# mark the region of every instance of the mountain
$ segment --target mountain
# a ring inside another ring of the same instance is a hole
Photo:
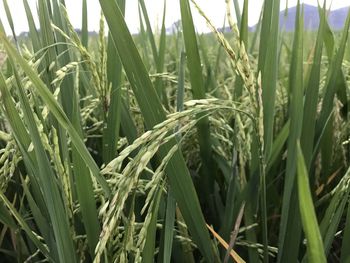
[[[319,16],[318,7],[312,5],[304,4],[304,26],[306,31],[318,31],[320,21]],[[350,6],[328,12],[328,21],[330,26],[332,30],[337,31],[342,30],[345,24],[346,19],[350,8]],[[294,6],[280,12],[279,17],[280,24],[280,28],[287,32],[294,31],[297,8],[298,7]],[[165,30],[167,34],[172,34],[177,31],[181,30],[181,20],[175,22]],[[219,31],[224,32],[231,32],[231,30],[228,26],[224,28],[218,28]],[[249,27],[249,31],[255,31],[257,26],[258,25],[253,25],[255,26]],[[285,13],[287,15],[285,18]]]
[[[314,6],[310,5],[304,5],[304,25],[306,30],[317,30],[319,26],[319,19],[318,8]],[[279,16],[280,24],[280,28],[284,28],[283,29],[288,32],[293,31],[295,26],[295,21],[297,9],[297,7],[292,7],[287,10],[287,16],[285,18],[285,13],[286,11],[281,11]]]
[[[319,16],[318,7],[310,5],[304,4],[304,24],[305,30],[314,31],[318,29],[320,21]],[[350,7],[344,7],[346,8],[337,9],[329,12],[328,17],[329,24],[332,30],[340,30],[344,27],[348,12]],[[285,29],[286,32],[294,30],[297,7],[293,7],[288,9],[287,17],[285,17],[285,11],[280,11],[280,27]]]
[[[318,29],[320,21],[319,17],[318,8],[319,7],[315,6],[304,4],[304,24],[305,30],[310,31],[315,31]],[[328,19],[331,29],[336,31],[343,29],[347,16],[350,6],[348,7],[342,8],[331,11],[328,14]],[[280,28],[286,30],[284,31],[290,32],[294,30],[297,7],[296,6],[288,9],[286,18],[285,15],[286,10],[280,12],[279,18],[280,24]],[[249,29],[253,32],[256,28],[256,25],[252,27]]]
[[[339,9],[330,12],[328,19],[329,19],[329,23],[332,29],[336,30],[340,30],[343,29],[350,7],[347,7]]]

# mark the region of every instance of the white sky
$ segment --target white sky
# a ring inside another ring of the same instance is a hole
[[[226,9],[225,0],[197,0],[198,5],[202,8],[214,24],[218,27],[223,25]],[[20,33],[28,30],[27,22],[25,12],[23,7],[22,0],[8,0],[14,21],[16,34]],[[134,33],[138,31],[139,27],[137,0],[126,0],[126,18],[130,31]],[[88,26],[90,31],[98,31],[100,15],[99,0],[88,0]],[[160,22],[162,18],[163,0],[145,0],[153,28]],[[76,28],[81,28],[81,12],[82,0],[65,0],[72,24]],[[166,26],[170,27],[172,23],[180,18],[180,13],[179,0],[167,0]],[[258,20],[263,0],[249,0],[249,25],[254,25]],[[197,30],[201,32],[208,31],[207,27],[203,18],[199,16],[196,10],[192,8],[195,23]],[[332,2],[331,9],[336,9],[350,5],[350,0],[327,0],[328,3]],[[4,25],[7,32],[10,33],[2,1],[0,1],[0,17]],[[35,18],[36,12],[36,0],[28,0]],[[317,5],[317,0],[304,0],[303,3]],[[288,0],[289,7],[296,5],[297,0]],[[281,10],[285,8],[286,4],[286,0],[281,0]],[[324,0],[320,0],[321,5]],[[240,0],[242,6],[243,0]]]

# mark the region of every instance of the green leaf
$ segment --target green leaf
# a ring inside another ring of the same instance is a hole
[[[107,0],[100,0],[101,7],[105,15],[109,28],[123,65],[127,76],[141,110],[145,123],[147,129],[151,129],[155,125],[165,120],[165,114],[158,96],[152,84],[147,72],[124,20],[122,13],[116,4]],[[209,262],[213,262],[215,258],[208,232],[205,227],[205,223],[194,187],[188,170],[181,153],[177,150],[167,167],[166,172],[175,197],[177,201],[194,240],[202,253]],[[173,140],[159,150],[159,158],[162,159],[176,142]]]
[[[174,227],[175,219],[176,201],[173,196],[171,188],[170,188],[167,195],[166,202],[165,223],[164,221],[162,235],[159,251],[158,262],[163,263],[170,263],[171,261],[172,250],[174,237]]]
[[[111,86],[110,95],[110,104],[108,110],[106,127],[103,133],[103,159],[105,163],[110,162],[115,156],[117,152],[117,143],[119,139],[120,126],[121,120],[121,115],[122,107],[126,107],[122,103],[122,91],[121,87],[122,83],[122,64],[118,55],[117,50],[113,41],[113,39],[109,32],[108,40],[107,53],[107,78],[108,82]],[[120,0],[118,3],[122,11],[123,15],[125,14],[125,0]],[[131,133],[131,128],[125,130]]]
[[[207,96],[205,94],[201,63],[195,30],[190,5],[188,0],[180,0],[180,6],[184,39],[187,59],[187,66],[188,66],[192,92],[194,99],[203,99]],[[199,116],[200,120],[197,125],[199,145],[200,147],[200,155],[202,162],[201,177],[201,188],[204,193],[203,194],[210,211],[213,215],[215,213],[215,209],[213,206],[213,202],[212,198],[214,190],[215,171],[214,162],[212,157],[211,148],[212,143],[211,141],[209,125],[209,121],[207,117]]]
[[[158,53],[156,45],[154,36],[149,18],[147,10],[145,5],[144,0],[139,0],[139,3],[141,7],[142,13],[144,17],[147,28],[147,33],[149,40],[151,44],[152,53],[153,55],[154,61],[158,61]]]
[[[13,47],[5,36],[3,32],[0,32],[0,37],[9,56],[16,60],[33,83],[36,90],[39,94],[51,112],[56,118],[63,128],[67,131],[71,138],[73,143],[89,168],[92,173],[96,178],[101,185],[107,195],[109,195],[109,188],[105,180],[99,173],[99,169],[80,137],[78,133],[75,129],[62,109],[57,102],[52,94],[43,82],[28,63],[24,59]]]
[[[245,47],[248,47],[248,10],[249,1],[248,0],[244,0],[243,8],[242,19],[240,26],[240,37],[241,43],[244,43]]]
[[[261,71],[262,83],[262,92],[264,124],[264,131],[265,153],[267,160],[271,151],[273,135],[274,111],[277,81],[278,67],[277,58],[278,60],[277,49],[279,32],[278,34],[280,0],[275,0],[273,1],[265,1],[262,22],[262,27],[260,37],[259,57],[258,66],[258,70]]]
[[[80,205],[80,211],[82,215],[82,219],[87,237],[89,247],[91,256],[93,257],[95,248],[97,244],[100,233],[101,230],[97,211],[93,183],[91,179],[90,172],[82,157],[81,157],[77,149],[73,144],[72,149],[72,159],[74,179],[74,185],[76,190],[77,196],[78,201]],[[72,99],[73,103],[73,124],[76,129],[83,140],[83,132],[81,126],[80,113],[78,97],[77,91],[75,89],[74,94]]]
[[[316,216],[315,209],[313,204],[311,192],[309,183],[308,174],[300,145],[298,141],[297,150],[297,169],[299,206],[303,228],[306,236],[307,246],[308,262],[314,263],[318,263],[327,262],[325,255],[324,250],[322,239]]]
[[[342,243],[341,254],[340,262],[343,263],[348,263],[350,260],[350,252],[348,248],[348,244],[350,243],[350,205],[348,204],[345,226]]]
[[[82,20],[81,35],[81,39],[82,45],[86,48],[88,48],[88,15],[87,4],[87,0],[83,0],[82,3]]]
[[[5,205],[1,202],[0,205],[0,222],[5,225],[13,229],[15,229],[18,227],[11,216],[10,212],[6,209]]]
[[[34,149],[35,154],[38,165],[38,170],[35,172],[46,202],[49,204],[48,209],[51,222],[57,244],[57,249],[59,257],[58,261],[66,260],[68,262],[76,262],[75,251],[68,223],[67,213],[65,213],[66,209],[61,198],[58,186],[54,180],[52,180],[55,176],[44,148],[41,139],[28,99],[25,94],[19,77],[15,68],[14,70],[15,78],[20,101],[24,113],[24,117]],[[9,48],[7,51],[10,56],[10,59],[12,59]]]
[[[11,13],[8,5],[7,0],[3,0],[3,4],[7,18],[9,24],[17,47],[18,49],[18,43],[17,36],[15,32],[14,25]]]
[[[323,101],[320,116],[317,122],[317,135],[319,135],[324,128],[326,124],[330,114],[332,114],[333,108],[333,103],[335,95],[337,91],[337,80],[340,76],[341,69],[345,51],[348,37],[349,33],[350,21],[350,10],[349,12],[345,24],[339,48],[337,53],[332,61],[330,65],[326,82],[325,91],[323,97]]]
[[[157,190],[156,189],[155,200],[152,206],[150,224],[149,223],[147,234],[146,241],[142,255],[142,262],[145,263],[150,263],[154,262],[155,247],[156,239],[157,223],[159,206],[162,195],[162,189],[164,186],[163,184],[159,186]]]
[[[49,250],[43,245],[39,239],[33,232],[28,225],[24,219],[18,212],[15,208],[2,192],[0,190],[0,198],[1,200],[5,205],[14,217],[21,227],[26,233],[28,236],[33,242],[38,249],[42,252],[45,257],[53,262],[55,262],[55,261],[51,256]]]
[[[319,9],[320,19],[320,25],[317,36],[315,49],[314,54],[314,58],[310,74],[306,88],[305,101],[304,106],[303,127],[302,134],[300,139],[303,152],[307,169],[309,169],[311,163],[313,152],[315,132],[316,118],[318,98],[319,89],[320,85],[321,67],[321,63],[323,47],[323,39],[325,32],[325,10]]]
[[[30,37],[33,47],[34,51],[36,52],[40,50],[41,43],[40,42],[39,36],[34,20],[32,13],[32,12],[28,3],[28,0],[23,0],[23,2],[26,14],[29,27],[29,33]]]
[[[267,168],[266,167],[267,173],[275,163],[278,157],[280,156],[284,146],[287,141],[289,135],[290,129],[290,121],[287,121],[282,128],[279,133],[276,137],[273,144],[271,153],[270,157],[268,161]]]
[[[241,20],[243,19],[241,14],[239,2],[238,0],[233,0],[235,12],[236,14],[236,16],[238,27],[241,27]],[[229,1],[231,0],[227,0]]]
[[[336,187],[337,191],[335,191],[331,200],[325,212],[320,225],[320,231],[323,238],[323,242],[326,255],[328,254],[330,250],[332,245],[337,231],[338,231],[340,223],[344,213],[345,207],[349,200],[350,190],[347,186],[350,181],[350,167],[348,169]]]
[[[297,204],[295,203],[296,195],[296,182],[297,148],[296,149],[297,142],[300,138],[302,129],[303,107],[303,95],[304,91],[303,82],[303,33],[304,23],[303,19],[304,15],[300,8],[300,3],[298,0],[294,40],[291,66],[290,71],[290,111],[290,128],[287,149],[288,153],[285,178],[283,196],[281,220],[279,238],[279,262],[295,262],[297,259],[300,242],[301,230],[299,214],[297,212]]]

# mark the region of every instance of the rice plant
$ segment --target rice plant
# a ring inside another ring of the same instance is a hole
[[[29,28],[29,37],[21,38],[15,35],[13,18],[6,0],[2,0],[7,14],[0,21],[0,262],[300,262],[348,262],[350,237],[350,150],[350,63],[349,42],[350,12],[342,32],[332,32],[328,23],[326,5],[319,7],[320,24],[318,30],[305,37],[303,7],[298,1],[294,33],[279,28],[280,0],[265,1],[259,22],[254,33],[248,30],[248,0],[244,1],[241,12],[237,1],[226,1],[229,33],[223,33],[216,28],[195,0],[178,0],[182,21],[170,35],[166,33],[165,21],[167,10],[165,0],[161,27],[155,31],[148,16],[147,1],[139,0],[140,34],[132,35],[124,21],[126,0],[99,0],[102,9],[98,37],[88,36],[88,0],[83,0],[81,33],[76,32],[67,15],[64,0],[37,0],[39,26],[35,21],[27,0],[23,0]],[[196,33],[192,13],[199,13],[212,33],[206,34]],[[12,36],[6,36],[3,25],[5,21],[11,26]]]

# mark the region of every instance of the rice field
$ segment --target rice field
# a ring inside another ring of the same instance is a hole
[[[349,37],[350,13],[341,32],[333,32],[328,24],[326,7],[319,6],[320,25],[317,32],[304,33],[303,6],[298,3],[295,32],[284,32],[279,26],[280,0],[265,1],[260,20],[254,33],[248,30],[248,0],[244,1],[241,13],[237,9],[238,1],[226,1],[229,10],[238,11],[227,13],[228,32],[223,33],[216,28],[194,0],[179,0],[181,21],[171,34],[166,34],[165,19],[168,11],[165,2],[161,27],[156,31],[148,17],[147,1],[139,0],[140,33],[134,36],[130,33],[124,19],[126,0],[100,0],[101,12],[100,29],[97,36],[89,36],[87,7],[89,1],[83,0],[81,32],[77,32],[70,22],[63,0],[37,0],[39,25],[35,21],[27,0],[23,0],[29,28],[29,37],[6,36],[3,23],[9,23],[13,34],[16,17],[9,10],[7,0],[3,0],[7,16],[0,19],[0,262],[9,262],[301,262],[350,262],[350,168],[350,41]],[[196,34],[192,16],[198,12],[212,33]]]

